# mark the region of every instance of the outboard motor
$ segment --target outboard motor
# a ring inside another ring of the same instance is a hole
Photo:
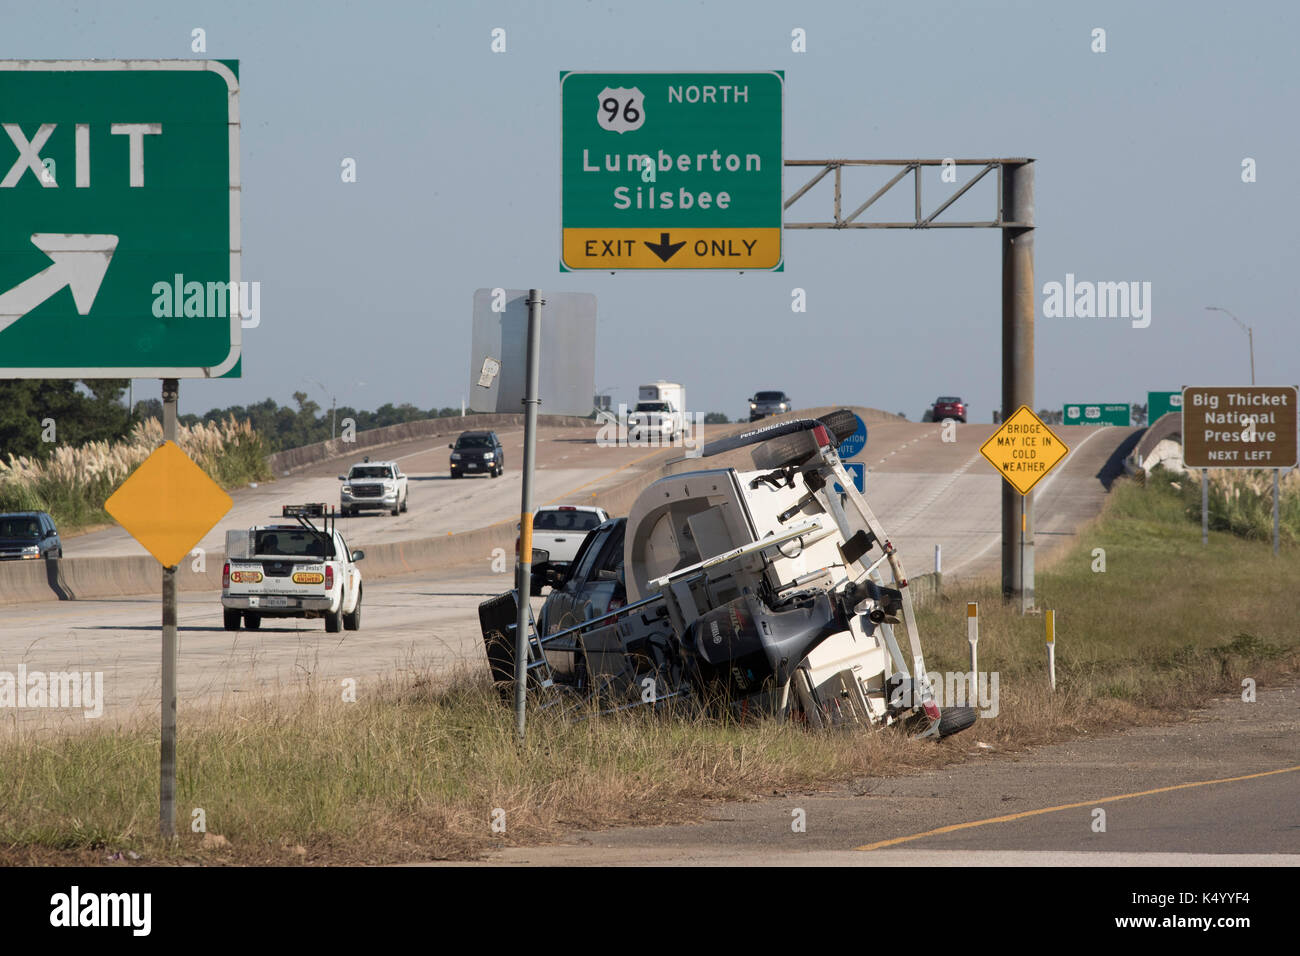
[[[706,696],[720,693],[731,699],[750,695],[770,684],[776,686],[784,684],[809,652],[829,636],[845,628],[845,624],[838,616],[828,594],[819,592],[789,603],[790,607],[774,611],[750,593],[704,614],[690,625],[680,643],[687,676],[693,685]]]

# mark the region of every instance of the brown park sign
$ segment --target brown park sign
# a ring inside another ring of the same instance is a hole
[[[1183,389],[1182,428],[1185,467],[1193,468],[1294,468],[1297,463],[1297,387],[1188,387]]]

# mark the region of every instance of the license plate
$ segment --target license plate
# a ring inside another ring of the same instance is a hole
[[[469,469],[477,469],[479,466],[476,464],[471,463],[467,465],[468,470]]]
[[[264,606],[271,607],[289,607],[291,598],[280,596],[268,596],[263,598]]]

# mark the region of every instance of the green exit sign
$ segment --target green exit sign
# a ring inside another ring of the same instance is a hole
[[[1148,391],[1148,424],[1152,424],[1165,414],[1182,411],[1182,391]]]
[[[87,61],[0,61],[0,374],[0,378],[215,377],[238,371],[242,311],[251,298],[240,285],[238,64],[234,61]]]
[[[1131,426],[1130,406],[1126,404],[1098,404],[1065,404],[1063,411],[1063,425],[1098,425]]]
[[[780,70],[757,73],[562,73],[561,78],[562,126],[561,144],[562,270],[782,269],[783,185],[782,116],[784,77]]]

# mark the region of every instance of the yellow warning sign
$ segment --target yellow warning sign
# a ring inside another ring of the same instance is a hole
[[[232,499],[173,442],[167,441],[147,458],[105,503],[105,510],[165,567],[175,567],[232,506]]]
[[[1005,479],[1024,496],[1069,453],[1068,447],[1026,406],[1021,406],[983,445],[980,451],[1000,472]]]
[[[644,228],[565,228],[563,232],[563,264],[570,269],[606,269],[610,270],[645,269],[772,269],[781,263],[781,228],[702,228],[665,230]]]

